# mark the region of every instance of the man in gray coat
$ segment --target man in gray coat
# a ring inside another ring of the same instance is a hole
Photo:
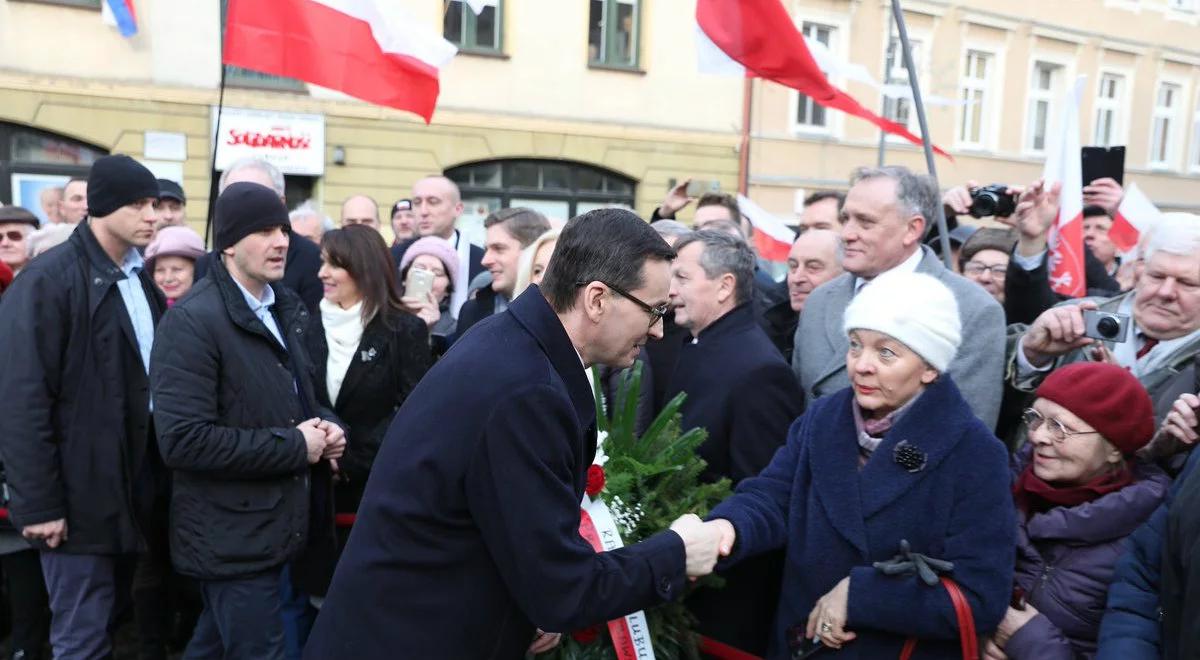
[[[858,291],[884,272],[923,272],[937,278],[953,292],[958,303],[964,344],[948,369],[975,413],[990,428],[997,422],[1002,394],[1005,347],[1005,323],[1003,309],[982,287],[946,269],[933,252],[920,243],[940,201],[934,181],[898,165],[876,168],[861,168],[855,172],[841,214],[845,273],[813,290],[806,302],[796,334],[792,364],[806,397],[818,398],[850,386],[845,364],[848,341],[842,326],[845,309]]]

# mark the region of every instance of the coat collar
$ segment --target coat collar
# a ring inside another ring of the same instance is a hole
[[[83,257],[86,262],[88,287],[87,292],[89,318],[93,316],[108,294],[109,290],[126,277],[121,267],[113,261],[103,249],[96,238],[88,220],[79,223],[68,240]],[[166,308],[166,299],[153,283],[148,273],[143,269],[138,276],[140,285],[148,300],[152,315],[152,320],[156,327]],[[127,340],[135,352],[141,354],[128,312],[117,319]]]
[[[713,322],[701,332],[695,339],[695,343],[701,343],[712,342],[723,338],[737,335],[757,325],[752,302],[747,301],[736,306]]]
[[[282,350],[278,341],[249,307],[242,291],[223,264],[223,260],[217,255],[212,259],[207,276],[211,278],[219,292],[226,310],[234,324],[251,333],[259,335],[268,341],[276,350]],[[292,336],[293,316],[298,313],[303,317],[308,313],[299,307],[285,289],[276,283],[270,284],[276,299],[273,309],[279,322],[280,331],[291,347],[296,338]],[[299,327],[303,328],[307,323],[307,318],[301,318]]]
[[[944,373],[935,383],[931,384],[888,433],[863,467],[858,467],[859,449],[851,405],[853,397],[852,389],[846,388],[829,397],[828,403],[820,407],[821,415],[814,423],[822,432],[811,434],[811,469],[814,488],[834,527],[866,556],[871,552],[867,545],[866,521],[902,496],[929,475],[935,473],[940,464],[966,437],[974,418],[973,414],[950,377]],[[910,472],[895,460],[894,453],[900,442],[905,442],[924,456],[925,464],[920,470]]]
[[[532,285],[509,306],[507,311],[531,334],[548,357],[552,366],[562,379],[567,389],[581,426],[587,428],[596,422],[596,411],[594,393],[589,383],[579,355],[559,318],[536,285]]]

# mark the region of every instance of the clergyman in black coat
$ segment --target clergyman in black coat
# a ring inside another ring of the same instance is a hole
[[[721,539],[697,518],[686,516],[645,542],[598,554],[579,534],[580,502],[596,447],[595,405],[584,367],[596,363],[628,368],[649,336],[657,336],[668,293],[670,247],[636,215],[621,209],[598,209],[575,218],[565,226],[541,287],[530,286],[505,312],[483,320],[433,367],[400,409],[376,459],[355,524],[305,650],[305,658],[432,658],[509,659],[522,657],[541,631],[566,633],[681,596],[687,576],[705,573]]]
[[[754,255],[744,241],[721,232],[701,231],[679,241],[670,292],[677,323],[689,329],[692,339],[684,343],[667,391],[668,400],[683,391],[687,397],[681,409],[683,429],[704,428],[709,435],[697,451],[708,464],[703,478],[712,481],[727,477],[735,484],[762,471],[785,440],[788,428],[803,409],[803,398],[794,374],[756,320],[753,298]],[[773,552],[744,563],[726,572],[724,589],[698,591],[688,598],[689,609],[699,618],[699,631],[721,642],[760,656],[766,652],[782,577],[783,552]]]

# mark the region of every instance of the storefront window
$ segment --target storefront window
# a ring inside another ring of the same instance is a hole
[[[446,176],[457,183],[461,189],[465,207],[460,229],[468,216],[471,223],[481,222],[480,214],[512,206],[527,206],[564,220],[594,208],[613,207],[633,208],[636,182],[628,178],[601,168],[575,162],[528,159],[514,159],[469,164],[447,170]]]

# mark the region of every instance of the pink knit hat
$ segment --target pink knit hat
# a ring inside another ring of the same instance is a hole
[[[160,256],[177,256],[186,258],[194,261],[205,254],[203,239],[193,230],[185,226],[171,226],[160,229],[154,239],[146,249],[144,256],[146,260],[150,261]]]
[[[426,236],[412,243],[405,252],[400,262],[400,272],[404,272],[417,256],[428,255],[436,257],[442,262],[451,283],[456,282],[459,268],[459,259],[458,254],[454,247],[446,240],[435,236]]]

